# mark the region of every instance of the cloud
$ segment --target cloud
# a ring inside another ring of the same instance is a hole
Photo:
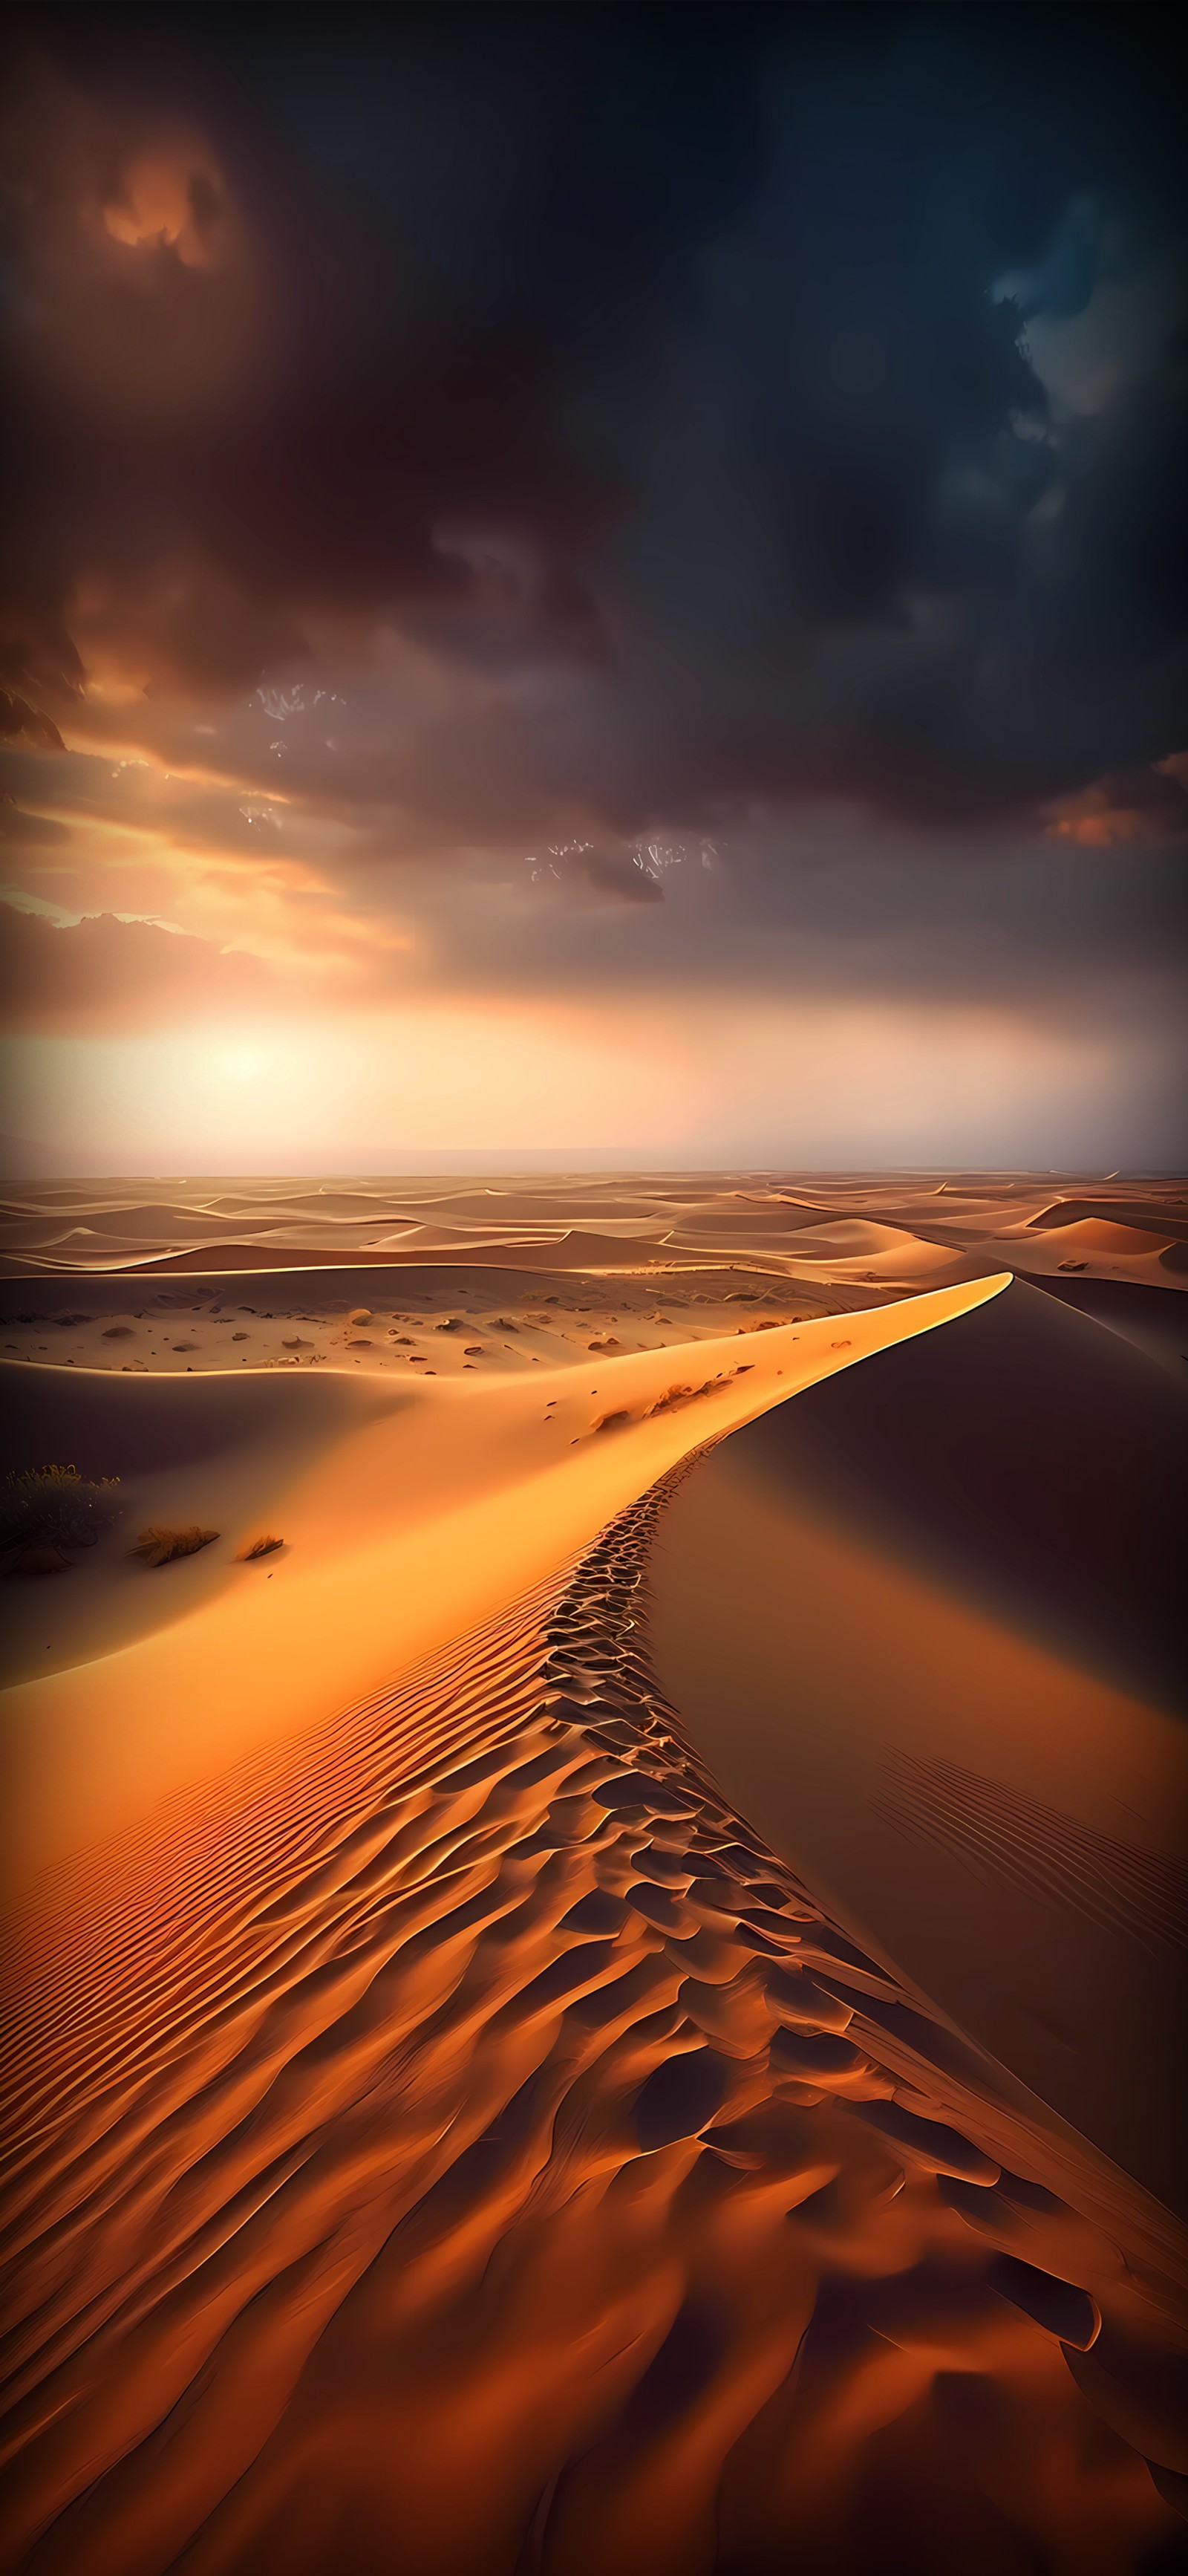
[[[70,640],[156,694],[227,697],[302,654],[316,614],[403,622],[439,660],[485,673],[511,694],[500,729],[558,798],[627,833],[757,794],[847,792],[927,825],[1075,791],[1095,770],[1163,757],[1183,629],[1168,564],[1182,516],[1183,365],[1162,334],[1121,406],[1060,431],[1026,350],[1027,317],[1077,314],[1091,301],[1111,204],[1136,191],[1139,129],[1148,222],[1173,224],[1172,131],[1157,30],[1084,42],[1076,67],[1043,30],[1019,31],[1009,75],[989,31],[939,16],[807,34],[777,11],[727,27],[573,20],[454,29],[375,12],[287,27],[283,66],[260,22],[237,24],[233,64],[220,21],[105,49],[102,86],[84,33],[54,21],[14,66],[11,146],[20,183],[14,364],[20,539],[12,587],[31,704],[55,724]],[[528,702],[535,673],[578,672],[566,729]],[[479,783],[495,827],[525,800],[496,760]],[[421,775],[422,810],[468,832],[445,776]]]
[[[23,846],[35,850],[57,847],[69,839],[68,827],[51,819],[22,810],[9,790],[0,791],[0,837],[15,847]]]
[[[181,1020],[246,1010],[256,1015],[277,999],[274,980],[260,958],[221,950],[211,943],[142,922],[126,922],[105,914],[65,928],[3,903],[0,945],[0,1009],[9,1032],[61,1031],[93,1033],[131,1027],[169,1029]]]
[[[636,1008],[673,995],[952,999],[1105,1030],[1173,1024],[1186,635],[1184,193],[1168,34],[1156,12],[1082,29],[1074,56],[1048,19],[1001,32],[968,12],[764,12],[290,12],[280,45],[270,12],[31,13],[10,62],[12,428],[0,665],[10,702],[16,806],[0,812],[19,900],[47,906],[9,925],[11,1009],[37,1027],[152,1028],[286,1001],[308,1014],[471,995]]]
[[[1176,843],[1188,840],[1188,755],[1181,754],[1146,769],[1108,774],[1083,791],[1052,806],[1048,829],[1050,837],[1069,840],[1083,847],[1107,847],[1120,843]]]
[[[9,740],[22,740],[41,750],[64,750],[64,745],[58,728],[45,713],[14,692],[0,690],[0,737]]]

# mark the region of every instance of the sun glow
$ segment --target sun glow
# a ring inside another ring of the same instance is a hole
[[[1037,1095],[1047,1102],[1047,1160],[1066,1159],[1087,1124],[1108,1119],[1117,1060],[1109,1045],[1056,1029],[1042,1035],[1001,1015],[830,1005],[749,1005],[688,995],[657,1008],[646,1022],[597,1004],[528,1009],[455,999],[396,1010],[202,1024],[126,1037],[32,1038],[10,1044],[10,1091],[20,1134],[93,1162],[106,1141],[112,1169],[340,1169],[399,1169],[401,1153],[620,1148],[706,1167],[746,1158],[854,1166],[875,1157],[918,1161],[948,1154],[999,1162],[1030,1132]],[[1131,1083],[1160,1079],[1135,1039]]]

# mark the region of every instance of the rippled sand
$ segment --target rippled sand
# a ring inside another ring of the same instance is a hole
[[[6,2478],[0,2568],[79,2576],[241,2576],[277,2566],[314,2576],[775,2576],[953,2576],[1164,2576],[1188,2498],[1188,2237],[1140,2155],[1086,2121],[1004,2022],[1036,1905],[1058,1925],[1059,1966],[1126,1943],[1157,1972],[1181,1921],[1162,1828],[1083,1812],[1094,1762],[1103,1800],[1165,1796],[1102,1692],[1164,1722],[1141,1578],[1103,1620],[1052,1560],[1046,1587],[1029,1524],[999,1553],[945,1498],[962,1334],[988,1419],[1016,1393],[1020,1469],[1034,1480],[1035,1431],[1011,1342],[1014,1289],[975,1264],[972,1283],[851,1281],[845,1237],[798,1314],[743,1342],[696,1254],[704,1338],[621,1333],[618,1352],[561,1346],[420,1388],[371,1360],[158,1379],[12,1354],[8,1371],[25,1439],[75,1423],[115,1454],[132,1503],[216,1513],[219,1547],[151,1575],[113,1539],[59,1581],[25,1588],[26,1672],[6,1696],[14,1779],[4,2182]],[[1043,1313],[1142,1374],[1132,1422],[1166,1377],[1129,1337],[1043,1300]],[[917,1475],[897,1488],[876,1440],[910,1369]],[[936,1964],[973,1919],[999,2021]],[[735,1518],[764,1509],[748,1546],[698,1555],[729,1474]],[[1044,1653],[1062,1668],[1072,1739],[1031,1691]],[[1077,1726],[1091,1758],[1068,1798],[1019,1764],[1076,1759]],[[897,1896],[868,1864],[876,1827],[913,1859]],[[279,1558],[237,1567],[239,1538],[279,1511]],[[1010,1672],[995,1760],[972,1740]],[[927,1941],[905,1916],[902,1885],[928,1889]],[[837,1754],[826,1810],[805,1746]],[[770,1461],[804,1413],[803,1469]],[[780,1706],[753,1696],[774,1637]],[[870,1684],[921,1720],[889,1731]],[[1179,1313],[1174,1270],[1140,1294]],[[691,1659],[675,1679],[673,1592]],[[922,1393],[951,1354],[932,1424]],[[1037,1591],[1062,1640],[1037,1641]]]
[[[1170,2519],[1140,2454],[1165,2459],[1181,2440],[1183,2243],[1144,2195],[995,2093],[993,2071],[916,2008],[720,1798],[651,1681],[641,1594],[663,1486],[625,1513],[577,1568],[393,1693],[173,1816],[156,1838],[104,1853],[63,1887],[52,1937],[32,1935],[8,2224],[21,2249],[9,2360],[16,2459],[3,2564],[67,2570],[389,2568],[565,2570],[859,2566],[892,2516],[900,2565],[1026,2567],[1127,2568]],[[92,1935],[100,1873],[106,1934]]]
[[[3,1205],[0,1240],[8,1272],[99,1276],[111,1270],[255,1271],[305,1264],[463,1261],[523,1269],[689,1269],[699,1260],[752,1254],[773,1274],[919,1288],[1012,1267],[1033,1275],[1058,1270],[1166,1283],[1188,1276],[1188,1200],[1179,1181],[1024,1174],[926,1175],[725,1173],[459,1182],[441,1180],[112,1182],[12,1186]]]

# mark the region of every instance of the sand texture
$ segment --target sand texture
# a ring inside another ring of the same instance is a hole
[[[4,1372],[17,1463],[63,1455],[121,1482],[111,1530],[50,1582],[6,1581],[7,1889],[0,2570],[32,2576],[608,2576],[1034,2576],[1166,2576],[1188,2501],[1188,2261],[1172,2095],[1188,1931],[1171,1515],[1181,1444],[1167,1337],[1010,1274],[1015,1262],[856,1281],[909,1226],[907,1184],[813,1190],[821,1270],[756,1270],[732,1177],[687,1190],[677,1228],[725,1238],[664,1278],[559,1264],[521,1307],[479,1256],[410,1268],[401,1330],[452,1354],[435,1372],[340,1343],[291,1369],[223,1353],[210,1275],[177,1285],[203,1352],[139,1371],[64,1348],[10,1352]],[[1050,1240],[1052,1196],[1008,1177],[977,1203]],[[142,1525],[214,1528],[201,1551],[154,1568],[129,1550]],[[149,1305],[114,1269],[69,1291],[95,1321]],[[1179,1313],[1176,1280],[1125,1272],[1089,1285]],[[598,1245],[638,1217],[636,1178],[600,1188]],[[477,1315],[508,1318],[497,1355],[462,1367]],[[285,1237],[291,1306],[315,1278]],[[513,1205],[526,1232],[545,1193],[527,1184]]]
[[[87,1476],[118,1475],[120,1510],[107,1535],[52,1582],[7,1582],[4,1597],[8,1687],[0,1697],[0,1741],[8,1791],[2,1828],[10,1886],[265,1742],[295,1734],[492,1613],[593,1539],[601,1525],[698,1442],[731,1429],[792,1391],[1000,1292],[1001,1276],[840,1317],[709,1339],[688,1350],[644,1350],[490,1377],[414,1381],[341,1372],[142,1378],[0,1363],[5,1416],[29,1461],[64,1449]],[[141,1526],[194,1522],[220,1533],[200,1554],[151,1573],[129,1550]],[[242,1544],[267,1526],[284,1542],[266,1561],[242,1563]]]
[[[773,1276],[917,1289],[1009,1267],[1039,1276],[1064,1271],[1165,1285],[1188,1281],[1188,1202],[1181,1182],[1052,1174],[627,1174],[612,1177],[453,1181],[51,1183],[12,1186],[0,1212],[0,1245],[6,1274],[98,1278],[113,1271],[237,1272],[303,1265],[469,1263],[529,1270],[687,1269],[751,1254]]]

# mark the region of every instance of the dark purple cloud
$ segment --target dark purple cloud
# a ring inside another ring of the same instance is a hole
[[[925,11],[382,11],[55,11],[18,21],[12,77],[13,441],[8,680],[51,725],[75,685],[69,603],[90,581],[132,620],[161,563],[209,568],[145,634],[153,686],[232,693],[294,657],[310,610],[432,621],[434,648],[469,668],[578,664],[591,672],[589,705],[561,748],[538,731],[529,748],[551,783],[623,832],[757,796],[843,793],[928,826],[1026,806],[1176,750],[1185,674],[1184,307],[1127,363],[1106,409],[1066,416],[1026,343],[1043,320],[1091,315],[1103,277],[1136,293],[1185,220],[1163,13],[1083,17]]]

